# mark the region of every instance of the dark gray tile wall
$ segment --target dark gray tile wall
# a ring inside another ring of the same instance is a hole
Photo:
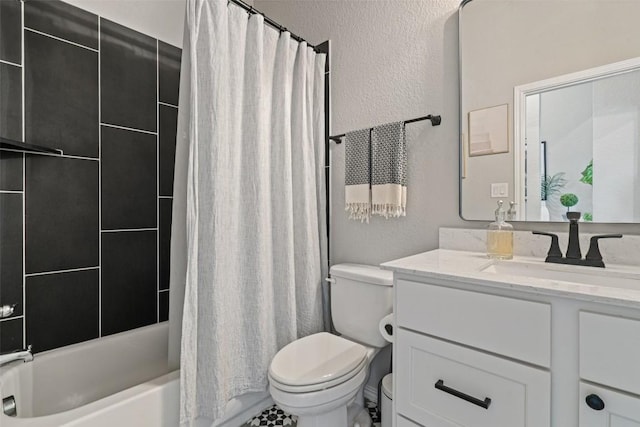
[[[164,103],[176,106],[178,105],[179,86],[181,59],[181,49],[160,41],[158,45],[159,53],[159,100]]]
[[[96,50],[99,48],[98,39],[98,17],[94,14],[88,12],[60,1],[42,0],[27,0],[24,4],[24,27],[38,31],[64,39]]]
[[[22,233],[23,227],[23,207],[22,194],[5,193],[0,195],[0,285],[0,301],[6,301],[12,304],[17,304],[14,311],[13,317],[17,317],[23,313],[22,289],[23,275],[23,237]]]
[[[26,274],[37,273],[99,266],[99,203],[98,198],[99,180],[98,176],[99,166],[98,161],[91,160],[34,155],[27,155],[25,180],[26,212]]]
[[[32,344],[34,352],[43,351],[92,339],[99,337],[99,268],[93,268],[88,270],[58,273],[26,277],[25,293],[26,297],[26,339],[28,344]]]
[[[171,196],[173,192],[173,185],[174,177],[173,173],[176,145],[176,139],[178,112],[177,108],[165,105],[159,105],[159,116],[160,120],[159,127],[159,162],[160,172],[159,191],[161,196]]]
[[[160,199],[159,210],[159,290],[169,290],[169,285],[170,273],[169,268],[170,262],[170,246],[171,230],[172,208],[172,199],[168,198]]]
[[[4,0],[0,2],[0,60],[8,61],[20,65],[21,63],[21,42],[20,42],[22,30],[21,23],[21,2],[18,0]]]
[[[130,232],[103,233],[102,242],[102,261],[101,265],[102,281],[102,334],[107,335],[151,324],[157,322],[157,299],[158,295],[157,280],[157,258],[156,254],[157,236],[157,231],[128,231]]]
[[[22,141],[22,86],[21,67],[10,64],[0,62],[0,107],[2,111],[0,114],[0,137],[2,137]]]
[[[0,191],[22,191],[23,187],[23,155],[19,153],[7,151],[0,151]]]
[[[100,20],[101,79],[102,95],[101,101],[102,115],[102,122],[137,129],[157,132],[157,115],[158,69],[157,40],[145,35],[105,19]]]
[[[32,344],[35,351],[43,351],[167,320],[169,304],[169,256],[174,157],[181,50],[160,41],[57,0],[0,0],[0,137],[63,149],[63,156],[32,155],[0,150],[0,305],[17,303],[16,311],[11,318],[0,320],[0,352],[9,351]]]
[[[157,227],[157,135],[103,126],[102,133],[101,171],[102,181],[102,230],[122,229],[153,228]]]
[[[65,154],[97,158],[99,153],[98,52],[64,42],[27,30],[24,35],[25,49],[25,116],[26,142],[63,150]]]

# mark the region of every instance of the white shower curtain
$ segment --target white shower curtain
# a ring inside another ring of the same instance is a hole
[[[296,338],[322,330],[322,282],[326,274],[326,240],[324,194],[324,81],[325,55],[317,54],[307,44],[294,41],[287,32],[281,33],[265,25],[263,16],[251,15],[226,0],[188,0],[185,54],[189,56],[190,87],[180,89],[189,91],[189,107],[182,109],[179,121],[189,145],[187,181],[187,263],[181,351],[181,425],[188,426],[212,422],[221,417],[227,401],[245,392],[264,391],[268,385],[267,372],[271,359],[279,349]]]

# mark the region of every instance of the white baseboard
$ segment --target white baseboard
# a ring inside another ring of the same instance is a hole
[[[370,385],[366,385],[364,389],[364,397],[368,400],[378,403],[378,391],[377,387]]]

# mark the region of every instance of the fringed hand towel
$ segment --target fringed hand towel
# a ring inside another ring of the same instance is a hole
[[[372,214],[382,215],[386,218],[406,216],[407,172],[407,157],[405,127],[405,122],[396,122],[375,127],[371,133],[372,159]]]
[[[371,163],[370,152],[371,148],[370,139],[370,129],[366,129],[346,133],[345,144],[345,210],[349,212],[349,218],[368,222],[371,214],[371,199],[370,182]]]

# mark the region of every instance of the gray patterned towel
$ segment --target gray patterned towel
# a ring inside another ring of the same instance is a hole
[[[371,129],[365,129],[346,133],[345,144],[345,210],[349,212],[349,218],[368,222],[371,214],[371,192],[370,188],[371,176],[371,164],[370,151],[371,149],[370,138]]]
[[[373,214],[384,216],[384,218],[406,216],[407,172],[407,155],[405,129],[405,122],[396,122],[375,127],[371,133],[372,159],[372,196],[371,201]]]

